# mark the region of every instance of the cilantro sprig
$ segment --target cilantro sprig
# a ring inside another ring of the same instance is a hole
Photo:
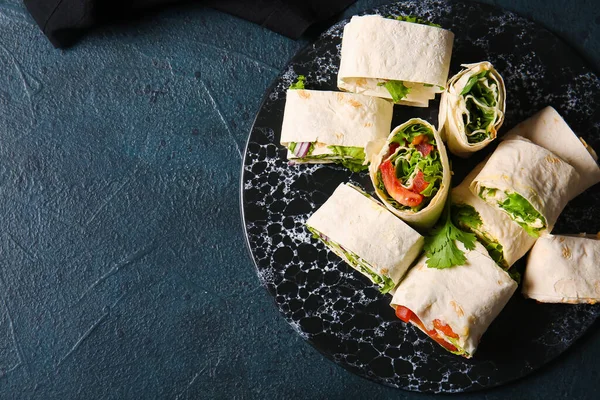
[[[291,84],[289,88],[290,89],[305,89],[305,82],[306,78],[304,75],[300,75],[297,77],[297,81]]]
[[[442,269],[463,265],[466,261],[466,255],[456,246],[456,241],[461,241],[467,250],[473,250],[475,247],[476,235],[463,231],[454,225],[451,218],[450,207],[450,199],[448,199],[439,222],[432,230],[429,235],[425,237],[424,250],[428,259],[426,263],[429,268]]]

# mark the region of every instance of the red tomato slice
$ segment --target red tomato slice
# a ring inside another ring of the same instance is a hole
[[[398,305],[396,308],[396,316],[407,324],[410,320],[421,329],[427,333],[431,338],[447,350],[454,352],[459,350],[452,344],[447,341],[442,337],[438,333],[435,329],[431,330],[427,330],[416,314],[415,314],[409,309],[403,306]],[[446,334],[446,329],[452,334],[448,334],[449,337],[458,338],[458,335],[455,334],[449,326],[442,323],[437,318],[434,322],[434,327],[441,330]]]
[[[437,335],[433,336],[430,335],[433,340],[434,340],[443,347],[448,350],[452,352],[455,352],[459,350],[452,344],[448,342],[436,334]]]
[[[412,311],[405,307],[398,305],[396,308],[396,316],[404,322],[407,323],[411,320],[411,318],[414,314],[413,315]]]
[[[415,192],[420,193],[424,191],[429,185],[429,183],[424,180],[424,176],[423,172],[419,170],[417,174],[413,180],[411,190]]]
[[[435,328],[442,332],[447,336],[456,339],[460,338],[459,337],[459,335],[454,332],[450,326],[437,319],[436,318],[433,322],[434,328]]]
[[[417,207],[423,200],[423,195],[411,191],[403,187],[395,175],[395,170],[391,161],[387,160],[382,163],[379,168],[381,172],[383,181],[385,188],[391,197],[402,205],[410,207]]]
[[[415,148],[421,153],[423,157],[427,157],[433,149],[433,145],[426,143],[420,143],[422,144],[415,145]]]
[[[390,157],[396,150],[399,146],[399,144],[397,143],[391,143],[389,146],[387,155],[384,157],[386,158]]]

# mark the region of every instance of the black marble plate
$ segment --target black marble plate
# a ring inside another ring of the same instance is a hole
[[[600,313],[599,306],[538,304],[524,299],[518,291],[486,333],[474,358],[469,360],[448,353],[416,329],[398,320],[389,304],[390,296],[380,294],[376,287],[310,236],[303,223],[330,195],[340,182],[352,181],[372,192],[372,187],[367,174],[355,174],[337,166],[289,165],[279,141],[286,89],[299,73],[307,76],[307,89],[335,90],[342,30],[347,21],[342,21],[332,27],[313,44],[298,53],[268,91],[247,143],[241,184],[242,208],[247,239],[259,276],[287,320],[299,334],[330,359],[356,374],[394,387],[423,392],[461,392],[497,386],[528,374],[562,353],[590,327]],[[509,12],[478,3],[433,1],[407,1],[364,12],[385,15],[407,14],[419,15],[456,33],[450,75],[460,71],[460,64],[490,60],[500,72],[506,81],[508,104],[502,133],[548,104],[554,106],[574,129],[594,147],[600,150],[600,81],[577,54],[552,34],[534,23]],[[600,219],[594,206],[600,203],[600,185],[570,202],[556,225],[556,233],[600,232]],[[421,117],[437,125],[438,104],[436,100],[427,109],[395,106],[393,126],[413,117]],[[454,185],[493,148],[488,148],[467,161],[453,158]]]

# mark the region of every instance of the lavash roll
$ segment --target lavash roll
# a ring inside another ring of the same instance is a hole
[[[482,336],[492,322],[505,306],[517,288],[517,283],[491,259],[482,245],[476,242],[474,250],[466,250],[460,241],[456,243],[460,250],[464,252],[467,260],[464,265],[443,269],[434,269],[426,266],[427,256],[422,256],[398,286],[391,302],[392,307],[401,306],[406,307],[419,318],[426,330],[434,330],[458,348],[464,357],[471,358],[475,352]],[[435,320],[450,327],[459,338],[450,338],[435,326]]]
[[[583,138],[577,136],[557,111],[552,106],[548,106],[519,124],[509,131],[505,137],[508,141],[516,135],[526,138],[532,142],[549,150],[573,166],[579,174],[579,179],[572,186],[570,198],[574,198],[590,187],[600,182],[600,167],[597,162],[598,158],[594,150],[587,144]]]
[[[399,104],[422,107],[427,107],[429,100],[434,99],[437,93],[441,93],[447,81],[454,36],[452,32],[441,28],[387,18],[377,15],[354,16],[344,28],[342,42],[340,66],[337,79],[339,89],[352,92],[391,99],[392,97],[385,87],[377,85],[388,80],[401,81],[410,89],[408,96],[402,99]]]
[[[588,303],[593,304],[600,301],[600,241],[598,236],[586,235],[582,236],[568,235],[552,235],[538,240],[531,250],[523,278],[522,292],[525,297],[546,303]]]
[[[470,64],[461,64],[465,68],[450,79],[441,97],[439,113],[439,127],[442,138],[447,141],[448,148],[451,153],[461,157],[468,157],[474,152],[481,150],[492,142],[497,137],[497,133],[503,123],[506,106],[506,91],[503,79],[489,61]],[[482,103],[482,107],[489,108],[494,114],[494,118],[490,122],[486,138],[474,143],[470,138],[473,132],[469,132],[465,120],[475,119],[475,116],[471,116],[467,107],[467,100],[480,101],[480,99],[473,100],[469,93],[463,93],[471,79],[484,72],[488,72],[490,91],[495,91],[495,104],[488,106]]]
[[[531,142],[526,139],[516,136],[510,140],[504,140],[491,155],[483,168],[470,184],[470,188],[473,194],[482,197],[489,204],[505,212],[498,204],[505,200],[500,196],[515,193],[523,197],[541,216],[546,221],[527,225],[541,235],[550,233],[556,221],[570,198],[570,182],[579,179],[579,174],[572,166],[548,150]],[[484,188],[492,189],[500,197],[486,196]],[[512,220],[517,220],[509,214]]]

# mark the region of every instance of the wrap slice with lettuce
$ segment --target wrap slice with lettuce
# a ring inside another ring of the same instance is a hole
[[[340,66],[337,79],[339,89],[346,91],[391,99],[398,104],[422,107],[427,107],[429,100],[434,99],[436,94],[442,92],[447,81],[454,36],[452,32],[439,27],[424,24],[418,19],[398,20],[394,18],[387,18],[377,15],[354,16],[344,28],[342,42]]]
[[[460,185],[452,189],[450,196],[452,204],[451,213],[454,224],[462,229],[474,233],[487,250],[491,258],[495,260],[498,265],[505,269],[509,268],[529,250],[535,242],[535,238],[529,236],[525,230],[511,219],[507,214],[490,205],[471,192],[469,188],[470,184],[483,168],[485,163],[480,163],[463,181]]]
[[[525,297],[546,303],[588,303],[593,304],[600,301],[600,237],[596,235],[552,235],[539,239],[533,247],[530,252],[523,280],[522,292]]]
[[[488,61],[478,63],[461,65],[466,68],[450,79],[441,98],[439,113],[439,124],[440,134],[447,142],[450,152],[461,157],[467,157],[491,143],[496,137],[499,129],[503,123],[506,105],[506,94],[504,82],[500,75]]]
[[[389,101],[359,94],[298,89],[289,89],[287,93],[280,143],[288,149],[287,158],[296,163],[339,163],[356,172],[367,169],[370,159],[379,152],[390,130],[393,106]]]
[[[384,204],[395,214],[415,228],[426,229],[434,225],[442,212],[449,191],[451,175],[446,149],[435,128],[427,122],[418,118],[413,118],[397,127],[392,131],[380,152],[373,160],[369,168],[370,175],[375,191]]]
[[[308,229],[330,249],[352,267],[381,287],[380,291],[386,293],[393,289],[419,254],[423,246],[424,238],[410,227],[391,213],[372,197],[350,184],[340,184],[331,196],[306,222]]]
[[[445,269],[428,268],[426,264],[427,256],[421,257],[397,287],[390,305],[396,310],[396,315],[405,322],[411,322],[448,351],[469,358],[475,353],[481,337],[507,303],[517,287],[517,283],[490,258],[486,250],[481,244],[476,242],[474,250],[467,250],[460,242],[456,242],[459,249],[465,252],[466,261],[463,265]]]
[[[531,236],[536,238],[551,231],[559,215],[569,200],[569,191],[570,183],[579,179],[579,175],[573,167],[550,151],[523,138],[516,136],[512,139],[502,141],[490,157],[483,168],[470,184],[470,190],[489,204],[506,213],[511,219],[517,223]]]
[[[505,139],[514,138],[515,135],[519,135],[552,152],[573,166],[579,174],[579,180],[573,182],[570,198],[575,197],[590,187],[600,182],[600,168],[597,163],[598,158],[594,150],[583,139],[575,134],[557,111],[549,105],[528,119],[522,122],[506,134]]]

